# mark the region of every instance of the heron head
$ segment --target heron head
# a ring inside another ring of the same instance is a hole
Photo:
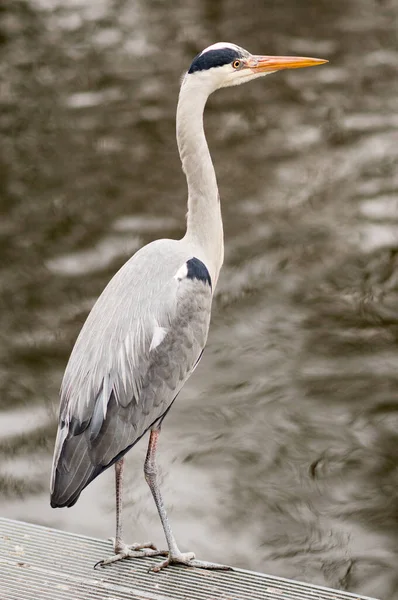
[[[272,56],[252,55],[246,50],[234,44],[223,42],[219,42],[208,47],[195,57],[185,77],[186,80],[194,80],[199,84],[208,85],[211,92],[219,88],[237,85],[279,70],[316,66],[329,61],[322,59],[304,57]]]

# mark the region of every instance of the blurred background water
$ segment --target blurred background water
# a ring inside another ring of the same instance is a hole
[[[180,237],[184,231],[186,190],[175,143],[175,112],[180,76],[198,50],[218,40],[233,41],[256,53],[320,56],[331,60],[328,66],[272,76],[249,85],[218,93],[208,102],[206,130],[219,181],[225,227],[226,257],[215,299],[211,331],[205,356],[164,423],[160,448],[164,494],[181,549],[196,551],[198,557],[390,599],[398,599],[398,400],[397,396],[398,276],[398,5],[396,0],[251,0],[177,0],[173,3],[157,0],[3,0],[0,6],[0,208],[1,288],[0,447],[0,514],[102,537],[114,535],[113,471],[108,471],[89,486],[72,509],[51,510],[48,489],[60,382],[72,345],[89,309],[113,273],[141,245],[157,237]],[[163,546],[163,534],[142,473],[145,441],[129,454],[126,499],[126,542],[150,539]]]

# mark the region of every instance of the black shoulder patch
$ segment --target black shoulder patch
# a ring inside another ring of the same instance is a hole
[[[188,260],[186,264],[187,266],[187,279],[196,279],[208,284],[212,290],[212,284],[210,275],[207,268],[204,263],[194,256],[192,259]]]
[[[203,70],[207,70],[211,68],[225,65],[233,62],[236,58],[240,58],[239,53],[233,49],[228,47],[206,51],[202,54],[198,54],[194,59],[189,69],[188,73],[192,73]]]

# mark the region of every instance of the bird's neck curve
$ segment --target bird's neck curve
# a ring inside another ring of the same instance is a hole
[[[181,87],[177,110],[177,141],[183,170],[186,176],[188,188],[188,199],[187,230],[183,239],[198,247],[206,261],[215,287],[223,260],[223,228],[219,196],[215,172],[204,133],[203,120],[203,112],[208,97],[212,90],[206,89],[203,81],[190,79],[190,75],[186,75]]]

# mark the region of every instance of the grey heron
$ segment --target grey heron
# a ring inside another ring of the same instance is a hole
[[[207,339],[213,296],[223,259],[223,226],[216,177],[203,129],[203,111],[209,95],[217,89],[240,84],[279,70],[319,65],[328,61],[314,58],[253,55],[237,45],[221,42],[208,47],[195,57],[181,84],[177,110],[177,144],[188,187],[187,231],[181,240],[162,239],[149,243],[132,256],[113,277],[96,302],[80,332],[67,365],[61,386],[59,422],[54,454],[51,484],[51,507],[72,506],[89,483],[111,465],[115,466],[116,488],[116,533],[113,556],[98,563],[104,565],[126,557],[166,555],[165,561],[153,568],[157,571],[171,563],[207,568],[221,568],[217,564],[199,561],[192,552],[180,553],[170,526],[158,484],[155,457],[162,422],[181,389],[199,362]],[[151,543],[127,545],[122,540],[122,491],[124,456],[149,430],[150,434],[144,473],[155,501],[168,545],[168,551],[159,551]]]

